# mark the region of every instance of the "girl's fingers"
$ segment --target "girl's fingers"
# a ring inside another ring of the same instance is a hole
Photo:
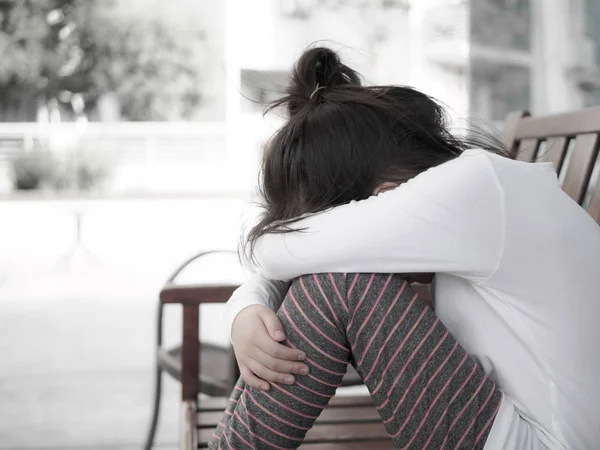
[[[240,366],[240,372],[245,383],[249,386],[256,389],[260,389],[265,391],[269,390],[269,383],[257,377],[253,372],[248,366]]]
[[[267,354],[274,358],[283,360],[296,361],[300,361],[306,359],[306,354],[299,350],[288,347],[273,340],[269,338],[270,339],[263,339],[259,340],[256,344],[258,348]]]
[[[263,351],[255,352],[254,358],[256,361],[272,371],[276,372],[281,375],[298,374],[304,375],[308,374],[309,370],[307,365],[297,362],[276,358]]]
[[[259,314],[271,338],[277,341],[283,341],[285,338],[285,336],[282,325],[280,321],[275,312],[267,309],[263,309]]]
[[[265,380],[276,383],[293,384],[295,380],[293,376],[289,374],[279,373],[272,370],[266,367],[258,361],[253,360],[249,362],[248,367],[253,373],[255,375]]]

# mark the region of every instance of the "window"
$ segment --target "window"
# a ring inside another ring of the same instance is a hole
[[[598,23],[600,23],[600,2],[597,0],[586,0],[585,3],[586,29],[586,34],[590,39],[595,48],[594,57],[595,55],[596,71],[596,79],[600,81],[600,27],[598,27]],[[586,106],[600,105],[600,88],[596,87],[592,87],[586,96]]]
[[[472,28],[471,35],[473,42],[483,46],[501,47],[506,49],[531,50],[531,6],[529,0],[476,0],[471,2],[471,22]]]
[[[288,73],[284,71],[269,71],[242,69],[241,74],[241,96],[242,105],[241,109],[243,113],[262,113],[265,107],[271,102],[281,97],[289,79]]]
[[[472,74],[471,91],[471,111],[473,116],[486,121],[503,122],[509,112],[521,110],[530,110],[531,88],[531,74],[529,68],[518,66],[500,65],[479,61],[473,61],[471,70]]]

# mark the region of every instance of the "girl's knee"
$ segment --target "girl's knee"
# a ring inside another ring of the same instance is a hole
[[[305,306],[305,312],[315,312],[334,323],[339,324],[344,322],[348,310],[346,296],[346,274],[340,273],[321,273],[304,275],[295,280],[290,287],[289,301],[298,303]]]
[[[296,279],[291,285],[290,290],[298,289],[306,295],[312,300],[316,302],[330,301],[342,301],[346,293],[345,283],[346,285],[346,274],[340,273],[321,273],[319,274],[312,274],[304,275]]]
[[[407,283],[406,279],[401,274],[381,273],[350,273],[346,274],[347,298],[361,297],[369,293],[376,293],[381,291],[398,289],[406,285]]]
[[[344,286],[345,281],[347,277],[347,273],[321,273],[317,274],[311,274],[303,275],[295,280],[292,285],[301,283],[306,287],[310,287],[313,289],[322,290],[327,293],[335,293],[335,287],[339,289]]]

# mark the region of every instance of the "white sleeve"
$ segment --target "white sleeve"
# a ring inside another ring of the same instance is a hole
[[[266,235],[260,238],[255,248],[260,274],[271,279],[291,279],[304,274],[325,272],[446,273],[476,280],[490,276],[496,268],[502,251],[505,228],[504,221],[503,193],[487,154],[470,153],[425,172],[395,189],[368,199],[337,207],[301,220],[293,225],[302,231]]]
[[[274,311],[278,310],[290,286],[290,281],[280,281],[267,279],[258,274],[254,274],[251,278],[236,290],[232,295],[226,305],[226,319],[230,337],[233,323],[236,316],[245,308],[252,305],[262,305],[266,306]]]
[[[290,286],[290,281],[269,280],[258,273],[254,264],[242,253],[240,256],[240,260],[246,272],[251,274],[248,280],[237,289],[234,292],[226,304],[225,313],[226,324],[230,338],[233,322],[237,315],[245,308],[252,305],[262,305],[268,307],[274,311],[278,310]],[[244,213],[242,219],[242,234],[246,233],[248,229],[248,224],[256,221],[256,217],[258,210],[251,204]]]

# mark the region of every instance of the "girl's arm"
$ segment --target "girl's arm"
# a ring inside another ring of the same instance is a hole
[[[489,277],[495,270],[503,247],[504,217],[502,192],[487,153],[470,153],[425,172],[395,189],[368,199],[337,207],[304,219],[293,225],[304,231],[265,235],[256,243],[255,256],[259,264],[258,271],[267,279],[291,279],[308,273],[343,272],[421,273],[427,272],[451,274],[475,281]]]
[[[294,225],[305,231],[265,235],[256,243],[255,256],[259,263],[251,280],[235,292],[227,306],[230,327],[238,312],[250,305],[265,305],[276,312],[289,284],[275,280],[289,280],[305,274],[333,272],[432,273],[447,273],[474,280],[486,278],[495,270],[502,250],[504,231],[504,217],[502,192],[486,152],[473,152],[425,172],[395,189],[362,201],[354,202],[307,217]]]
[[[263,305],[274,311],[278,310],[290,286],[290,281],[268,280],[258,273],[254,273],[251,278],[236,290],[232,295],[226,306],[226,317],[227,325],[231,335],[231,330],[233,322],[238,314],[244,309],[249,306],[256,305]]]
[[[240,311],[251,305],[263,305],[240,315],[232,331],[232,341],[240,366],[247,360],[258,368],[251,373],[262,371],[264,380],[277,381],[286,374],[297,373],[284,367],[285,358],[290,361],[292,357],[275,355],[283,349],[268,348],[277,340],[268,327],[281,326],[272,312],[278,309],[288,285],[272,279],[291,279],[304,274],[336,272],[429,273],[449,273],[475,280],[491,276],[497,265],[503,248],[504,218],[502,191],[487,155],[478,153],[466,155],[422,174],[392,191],[361,201],[342,206],[306,218],[295,225],[307,231],[262,236],[255,248],[255,257],[259,261],[258,274],[236,292],[228,304],[230,327]],[[255,388],[263,385],[261,380],[244,376],[245,381]],[[246,348],[250,339],[260,343],[256,348]]]
[[[269,390],[269,385],[266,381],[289,384],[293,384],[295,380],[293,374],[308,374],[308,367],[301,362],[306,358],[305,354],[282,344],[286,337],[282,325],[274,311],[278,310],[290,286],[290,282],[267,280],[258,275],[254,275],[250,280],[235,291],[227,305],[227,312],[230,337],[241,374],[244,380],[248,385],[257,389]]]

